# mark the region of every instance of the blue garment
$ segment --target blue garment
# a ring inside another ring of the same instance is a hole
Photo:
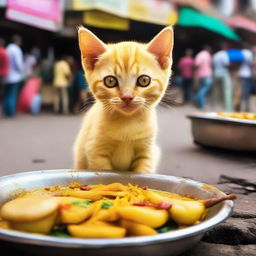
[[[249,112],[250,110],[249,101],[250,95],[252,88],[252,79],[250,78],[239,78],[241,79],[242,89],[241,106],[241,111],[244,111]]]
[[[82,70],[78,70],[75,75],[75,79],[74,84],[77,89],[82,90],[86,90],[88,87],[88,85],[86,81],[84,71]]]
[[[16,83],[10,83],[6,85],[4,93],[3,102],[3,111],[4,115],[10,117],[15,116],[16,112],[17,99],[18,97],[20,87],[22,83],[23,82],[18,82]]]
[[[233,62],[240,63],[244,61],[244,56],[241,49],[229,49],[227,52],[229,59],[230,62]]]
[[[191,99],[192,93],[192,89],[193,79],[191,78],[183,78],[182,86],[183,92],[183,97],[184,103],[190,101]]]
[[[203,109],[205,107],[206,103],[206,102],[205,98],[207,93],[210,89],[212,85],[212,78],[210,77],[204,77],[199,80],[199,87],[200,87],[198,92],[195,98],[196,101],[199,107],[199,108]]]
[[[31,104],[31,113],[34,114],[38,114],[40,112],[41,108],[42,98],[40,94],[36,94],[33,98]]]

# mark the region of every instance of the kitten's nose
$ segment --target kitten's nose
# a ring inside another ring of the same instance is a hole
[[[134,97],[130,95],[125,95],[120,98],[127,104],[130,103],[133,99]]]

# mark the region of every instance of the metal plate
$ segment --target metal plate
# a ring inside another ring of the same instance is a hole
[[[240,151],[256,151],[256,121],[231,118],[220,117],[215,113],[197,113],[199,114],[188,115],[192,122],[192,134],[195,142],[206,146],[210,146]]]
[[[26,255],[54,255],[59,254],[64,255],[82,255],[83,253],[89,255],[97,255],[126,256],[138,253],[142,256],[159,255],[164,256],[177,255],[187,250],[197,243],[202,237],[204,232],[212,228],[230,216],[233,206],[233,201],[226,201],[209,209],[208,217],[200,224],[183,229],[150,236],[138,237],[132,237],[117,239],[90,239],[68,238],[59,238],[48,236],[44,236],[8,230],[0,229],[0,239],[7,241],[27,253]],[[223,196],[224,193],[217,189],[195,181],[178,177],[163,175],[121,173],[86,171],[62,170],[47,170],[22,173],[6,176],[0,178],[0,204],[5,202],[21,191],[57,185],[65,186],[74,181],[84,184],[108,184],[114,182],[120,182],[124,184],[132,183],[142,186],[148,185],[151,188],[176,193],[182,195],[191,195],[198,199],[204,199]]]

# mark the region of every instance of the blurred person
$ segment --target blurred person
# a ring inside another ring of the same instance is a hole
[[[39,77],[30,77],[32,78],[28,78],[20,93],[18,100],[17,107],[17,111],[20,112],[28,113],[37,114],[40,112],[42,99],[40,93],[41,82],[41,78]]]
[[[242,93],[240,80],[238,75],[238,71],[240,68],[241,64],[244,60],[244,57],[241,50],[239,45],[236,45],[236,47],[230,48],[227,52],[229,60],[229,71],[231,76],[233,91],[233,109],[237,111],[238,111],[240,107],[241,95]]]
[[[241,93],[242,91],[240,106],[240,111],[244,112],[249,112],[250,110],[249,100],[252,87],[252,71],[253,57],[253,53],[249,48],[247,45],[245,45],[246,47],[242,49],[241,53],[242,52],[244,59],[238,71],[238,75],[240,79],[241,83]]]
[[[5,43],[4,39],[0,38],[0,102],[1,104],[2,100],[4,88],[6,81],[7,76],[9,72],[9,61],[8,54],[5,48],[4,49]]]
[[[253,50],[253,55],[252,70],[252,91],[251,89],[252,94],[254,94],[255,96],[256,92],[256,47],[254,47]]]
[[[182,79],[181,86],[182,84],[183,96],[183,102],[185,103],[191,100],[192,91],[193,77],[194,63],[193,54],[193,50],[189,49],[188,48],[185,52],[185,56],[182,57],[178,63],[178,68],[180,71]]]
[[[213,67],[214,71],[215,85],[214,87],[216,87],[220,85],[222,86],[223,95],[224,97],[224,101],[225,111],[232,112],[233,110],[233,105],[232,101],[233,97],[233,93],[232,82],[229,70],[230,60],[229,62],[229,57],[227,52],[228,48],[229,48],[227,43],[223,43],[221,47],[221,50],[217,51],[213,56]],[[215,93],[217,88],[214,88],[214,89]],[[215,100],[216,102],[216,97]]]
[[[19,91],[23,83],[24,77],[24,64],[23,55],[22,51],[20,47],[22,43],[22,38],[18,35],[14,35],[11,40],[11,42],[7,47],[7,51],[9,58],[9,72],[7,78],[7,83],[5,87],[3,99],[3,111],[4,115],[10,117],[15,116],[16,112],[17,99],[18,97]]]
[[[82,66],[80,66],[80,67],[76,73],[74,79],[74,87],[77,92],[77,100],[75,106],[74,112],[79,112],[83,105],[85,103],[89,96],[88,84],[85,78],[85,74],[82,68]]]
[[[43,59],[41,62],[40,67],[40,71],[39,73],[42,80],[43,84],[52,85],[53,81],[54,65],[54,63],[53,63],[47,59]]]
[[[55,113],[61,113],[68,114],[69,112],[69,102],[68,87],[70,86],[72,77],[71,66],[73,62],[73,57],[64,55],[65,56],[62,56],[60,60],[56,62],[54,66],[53,77],[53,85],[55,89],[54,102],[54,109]]]
[[[31,54],[36,57],[37,62],[39,62],[41,58],[41,51],[39,47],[35,46],[31,49]]]
[[[26,52],[25,55],[24,64],[24,68],[25,74],[27,78],[31,77],[35,75],[35,68],[37,64],[37,59],[35,55],[34,56],[32,49],[30,52]]]
[[[205,107],[206,103],[206,98],[205,100],[206,95],[212,86],[212,61],[211,50],[210,46],[206,45],[202,48],[204,49],[198,53],[195,58],[195,77],[200,80],[199,81],[199,88],[197,93],[195,97],[195,100],[198,105],[198,107],[202,109]]]

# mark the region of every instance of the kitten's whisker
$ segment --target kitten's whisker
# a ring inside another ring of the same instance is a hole
[[[112,102],[111,105],[121,105],[123,103],[121,102]]]
[[[143,105],[144,109],[147,110],[151,110],[152,108],[148,100],[146,99]]]
[[[145,98],[139,97],[135,97],[133,100],[133,102],[144,102],[147,100]]]
[[[111,103],[114,102],[122,102],[122,100],[120,98],[116,97],[117,98],[113,98],[109,100]]]
[[[81,112],[85,110],[86,111],[95,103],[95,99],[91,96],[89,96],[85,102],[84,101],[78,112]]]
[[[133,102],[134,105],[139,105],[145,103],[143,102]]]

